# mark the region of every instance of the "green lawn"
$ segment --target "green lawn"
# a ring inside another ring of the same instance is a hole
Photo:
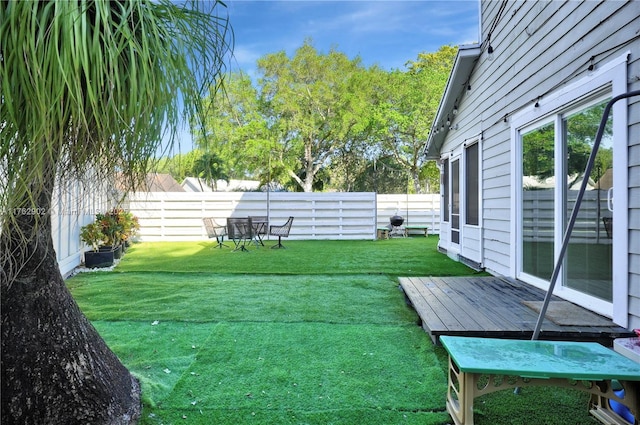
[[[146,243],[134,245],[130,250],[131,255],[127,255],[116,270],[123,272],[144,271],[226,273],[311,275],[320,274],[340,275],[351,274],[383,274],[397,276],[410,274],[417,275],[466,275],[474,272],[468,268],[436,252],[437,238],[411,237],[405,238],[371,241],[282,241],[288,249],[268,249],[275,241],[265,241],[266,246],[257,249],[251,246],[248,252],[234,252],[228,248],[214,248],[215,243],[207,242],[198,242],[186,244],[164,243]]]
[[[437,238],[416,237],[376,241],[286,241],[287,250],[251,249],[248,253],[214,248],[215,243],[144,243],[133,245],[114,272],[82,273],[68,280],[68,286],[79,305],[120,359],[141,380],[144,406],[141,424],[448,424],[451,420],[445,410],[446,356],[442,348],[434,347],[398,288],[396,276],[441,275],[469,275],[475,272],[437,252]],[[476,424],[549,424],[594,423],[586,411],[587,399],[583,394],[554,389],[525,389],[517,396],[508,391],[484,397],[476,404]]]

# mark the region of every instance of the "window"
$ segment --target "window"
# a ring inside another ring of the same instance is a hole
[[[552,121],[521,133],[522,159],[521,197],[522,201],[521,226],[523,262],[522,267],[523,272],[545,280],[550,280],[554,266],[554,207],[555,175],[554,152],[555,148],[554,125]]]
[[[587,187],[570,241],[566,257],[566,286],[606,301],[612,301],[612,241],[607,236],[604,222],[612,217],[612,211],[607,208],[607,200],[611,182],[608,176],[613,172],[613,136],[612,132],[613,120],[610,114],[595,160],[594,166],[589,176],[584,176],[584,170],[595,141],[595,137],[605,106],[609,99],[599,102],[562,116],[562,138],[565,150],[567,182],[563,187],[567,208],[564,223],[566,228],[582,181],[587,178]]]
[[[444,222],[449,222],[449,217],[450,213],[449,209],[450,201],[450,196],[449,192],[450,187],[449,182],[449,160],[448,158],[443,161],[442,184],[443,188],[442,193],[443,193],[442,212],[442,218]]]
[[[479,161],[479,143],[474,143],[466,147],[465,152],[465,195],[466,199],[465,206],[465,224],[470,225],[479,225],[479,204],[480,192]]]
[[[460,244],[460,159],[458,155],[456,158],[451,160],[451,234],[451,242],[455,244]]]

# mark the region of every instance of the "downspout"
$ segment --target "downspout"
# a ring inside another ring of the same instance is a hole
[[[484,245],[485,239],[484,212],[483,214],[484,206],[484,202],[482,202],[479,211],[479,219],[480,233],[479,237],[480,241],[479,247],[480,257],[480,262],[479,266],[481,270],[485,270],[485,261]],[[483,135],[483,131],[481,131],[478,143],[479,143],[478,156],[479,154],[478,163],[480,175],[479,178],[480,189],[480,194],[479,199],[484,199],[482,193],[484,190],[484,175],[482,167],[483,161],[483,153],[484,145],[483,143],[484,139]]]

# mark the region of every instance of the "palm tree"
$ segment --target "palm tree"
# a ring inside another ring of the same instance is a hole
[[[229,181],[229,175],[225,172],[223,160],[215,153],[204,153],[195,161],[192,172],[197,176],[199,181],[203,182],[215,190],[217,189],[217,181],[222,180]]]
[[[226,15],[218,16],[224,5],[215,2],[178,5],[165,0],[50,0],[1,0],[0,5],[0,248],[2,383],[2,424],[123,424],[137,421],[140,411],[139,384],[113,354],[74,302],[60,274],[53,246],[50,210],[55,182],[74,177],[83,180],[90,169],[93,176],[105,180],[121,172],[127,185],[133,186],[140,182],[151,165],[150,161],[163,139],[174,140],[176,133],[165,128],[177,128],[182,119],[197,117],[203,92],[222,72],[231,39]]]

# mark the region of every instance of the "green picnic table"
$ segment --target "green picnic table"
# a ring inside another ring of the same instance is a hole
[[[503,389],[536,385],[561,386],[585,391],[591,393],[590,413],[603,423],[626,425],[630,424],[611,407],[610,400],[626,407],[626,411],[634,416],[637,425],[640,412],[640,365],[620,354],[597,343],[558,341],[541,341],[441,336],[440,341],[449,355],[449,374],[446,406],[456,425],[473,425],[473,400],[479,396]],[[622,398],[619,389],[613,383],[619,384],[624,391]],[[576,386],[575,381],[585,381]]]
[[[406,225],[405,228],[405,232],[407,236],[412,231],[417,231],[424,234],[425,237],[428,237],[428,233],[429,227],[424,225]]]
[[[383,226],[377,226],[377,239],[389,239],[389,231],[390,231],[389,227]]]

